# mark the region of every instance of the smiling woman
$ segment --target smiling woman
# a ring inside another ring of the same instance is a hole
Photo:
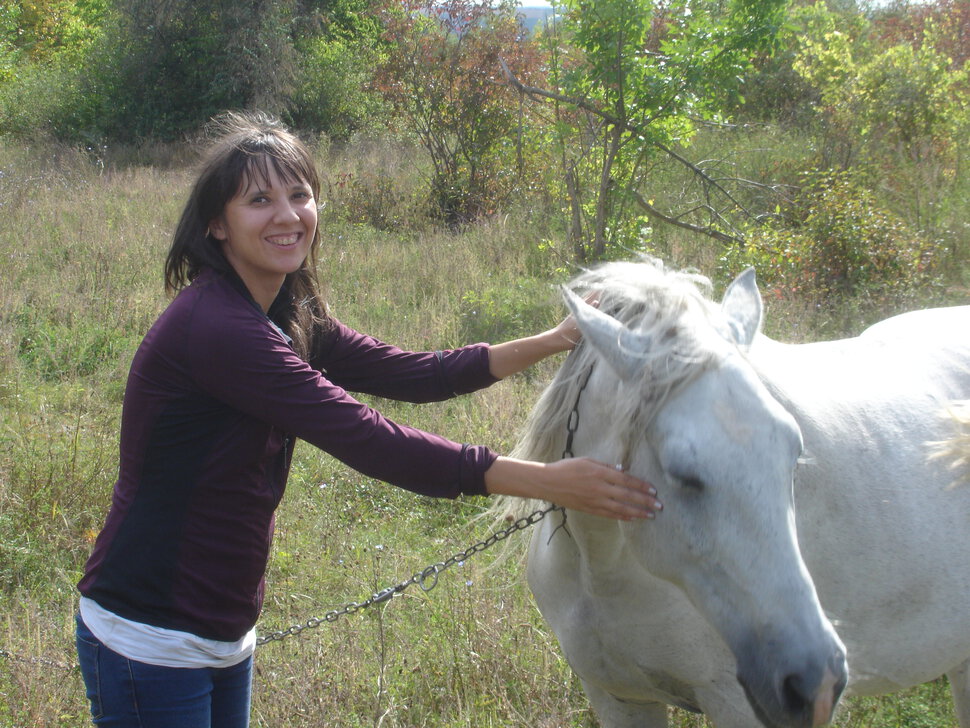
[[[145,336],[132,362],[123,404],[119,470],[111,507],[79,584],[78,654],[95,724],[143,726],[190,728],[241,728],[248,725],[255,627],[264,595],[264,574],[296,439],[300,437],[365,475],[426,495],[445,498],[496,493],[546,499],[578,510],[625,520],[650,517],[659,506],[649,485],[605,464],[582,458],[547,464],[500,457],[486,447],[466,445],[392,421],[348,395],[348,390],[410,402],[431,402],[482,389],[576,343],[578,331],[572,318],[543,333],[493,346],[476,344],[442,352],[407,352],[350,329],[330,316],[316,280],[318,174],[307,148],[274,120],[257,115],[226,117],[181,216],[165,265],[166,286],[177,295]]]

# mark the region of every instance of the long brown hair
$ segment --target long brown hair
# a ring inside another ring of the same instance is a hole
[[[209,231],[210,222],[222,215],[226,204],[253,178],[267,178],[271,166],[285,182],[300,181],[309,185],[315,199],[319,200],[320,180],[312,155],[302,142],[276,119],[260,112],[230,112],[214,119],[207,130],[212,139],[178,224],[165,263],[165,288],[174,294],[190,283],[206,268],[233,275],[231,267],[223,253],[221,243]],[[295,350],[304,359],[309,358],[318,342],[318,334],[328,327],[330,320],[316,274],[316,258],[320,238],[319,225],[312,239],[308,256],[299,270],[287,276],[285,286],[291,302],[281,310],[273,309],[276,321],[292,339]]]

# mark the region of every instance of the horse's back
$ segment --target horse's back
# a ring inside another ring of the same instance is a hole
[[[909,341],[916,340],[945,341],[950,340],[970,345],[970,305],[916,310],[894,316],[872,325],[859,336],[864,339],[889,338],[905,339]]]
[[[914,438],[924,435],[931,440],[944,425],[937,417],[949,401],[970,398],[970,306],[918,310],[898,315],[875,324],[854,338],[795,345],[781,344],[760,336],[751,350],[751,359],[769,385],[813,420],[824,422],[834,415],[831,425],[837,427],[839,419],[852,411],[864,421],[895,410],[915,427],[917,418],[928,431],[910,433]]]

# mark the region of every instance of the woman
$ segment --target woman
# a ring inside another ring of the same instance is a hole
[[[570,318],[544,334],[490,347],[482,344],[436,353],[408,353],[351,330],[329,316],[316,282],[318,176],[306,147],[273,120],[260,116],[227,115],[182,214],[165,264],[166,288],[178,294],[147,334],[133,361],[123,404],[119,475],[109,513],[79,585],[78,652],[95,724],[117,726],[239,727],[248,725],[252,656],[276,508],[282,496],[295,438],[303,438],[365,474],[426,495],[503,494],[545,499],[567,507],[621,519],[648,518],[660,507],[650,486],[610,466],[580,458],[547,465],[499,457],[484,447],[463,445],[393,422],[349,396],[346,389],[415,402],[439,400],[485,387],[554,353],[572,348],[578,334]]]

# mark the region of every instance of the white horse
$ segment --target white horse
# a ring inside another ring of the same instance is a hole
[[[850,694],[882,694],[948,675],[962,727],[970,728],[970,487],[949,487],[957,475],[941,460],[928,459],[932,442],[953,440],[956,424],[945,415],[949,401],[970,398],[970,307],[929,310],[888,319],[855,339],[800,345],[780,344],[761,335],[762,304],[752,270],[736,278],[719,307],[704,296],[707,280],[644,263],[612,263],[578,277],[571,286],[578,291],[600,290],[600,311],[566,293],[584,336],[537,404],[517,453],[550,462],[568,453],[617,464],[655,485],[665,508],[654,521],[619,522],[570,511],[543,519],[530,540],[528,583],[602,724],[609,728],[664,728],[667,704],[705,713],[718,728],[798,728],[827,724],[846,682]]]

